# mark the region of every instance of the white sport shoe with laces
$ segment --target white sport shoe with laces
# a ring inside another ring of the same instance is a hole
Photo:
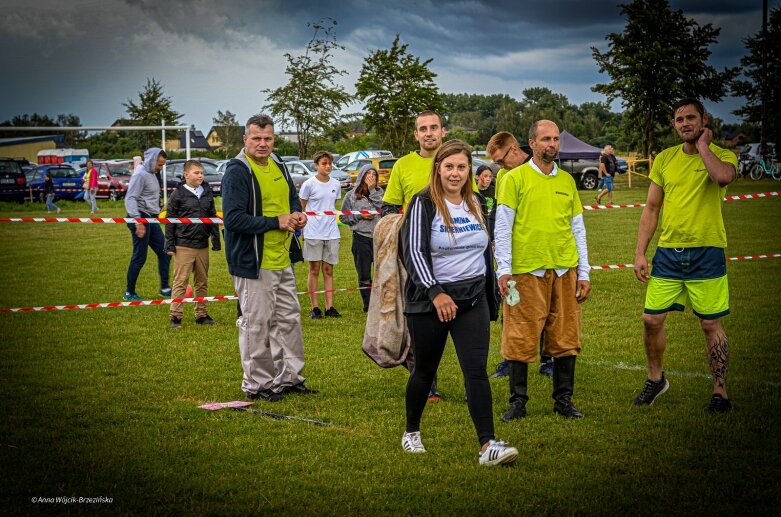
[[[516,448],[509,446],[503,441],[490,440],[489,445],[483,452],[479,454],[479,464],[489,466],[513,463],[518,455],[518,451]]]
[[[409,453],[425,453],[426,450],[421,441],[420,432],[414,432],[410,433],[405,433],[402,437],[401,443],[404,450]]]

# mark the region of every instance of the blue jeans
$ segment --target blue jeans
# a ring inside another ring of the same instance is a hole
[[[136,236],[135,229],[136,223],[128,223],[127,225],[130,230],[132,238],[133,250],[127,273],[127,283],[126,292],[135,294],[136,284],[139,274],[147,259],[148,248],[151,247],[157,258],[161,289],[169,288],[169,269],[171,257],[167,255],[164,249],[164,245],[165,237],[158,223],[147,224],[145,236],[141,238]],[[141,212],[139,217],[156,217],[149,214]]]
[[[46,204],[47,210],[54,211],[58,211],[58,207],[57,206],[54,202],[55,195],[54,193],[50,193],[46,195]]]

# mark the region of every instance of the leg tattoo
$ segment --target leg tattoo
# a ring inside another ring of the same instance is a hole
[[[726,382],[729,363],[729,348],[727,338],[725,334],[716,335],[715,340],[707,342],[710,365],[715,385],[723,390],[726,386]]]

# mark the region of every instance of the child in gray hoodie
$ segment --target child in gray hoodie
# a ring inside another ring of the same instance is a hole
[[[379,214],[355,214],[353,215],[340,215],[340,220],[349,227],[353,235],[351,250],[354,258],[363,305],[364,312],[368,312],[372,284],[373,246],[373,231],[379,219]],[[346,194],[343,200],[341,209],[346,211],[351,210],[360,210],[379,211],[382,205],[383,191],[378,185],[379,174],[376,168],[370,164],[366,164],[360,169],[355,183],[355,187]]]

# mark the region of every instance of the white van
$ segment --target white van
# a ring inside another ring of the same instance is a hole
[[[348,153],[340,157],[334,164],[335,167],[342,169],[350,163],[356,160],[364,158],[366,159],[377,158],[389,158],[394,156],[390,151],[384,150],[362,150],[359,151]]]

